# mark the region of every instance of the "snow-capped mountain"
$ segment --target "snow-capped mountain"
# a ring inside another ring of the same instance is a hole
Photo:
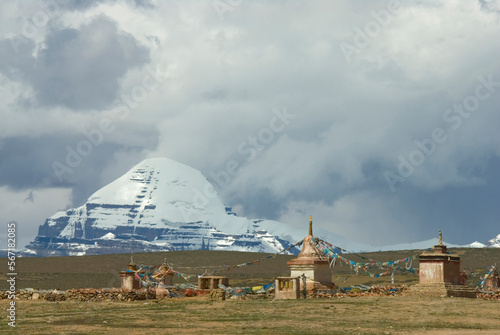
[[[466,246],[469,246],[467,247],[480,248],[500,248],[500,234],[499,234],[494,238],[489,240],[485,243],[483,243],[476,241]]]
[[[189,250],[199,249],[268,252],[278,252],[300,240],[304,234],[292,233],[295,228],[275,221],[253,220],[237,216],[221,202],[213,187],[200,172],[188,166],[166,158],[146,159],[121,177],[91,195],[85,204],[80,207],[56,213],[52,216],[40,227],[38,236],[27,246],[22,254],[37,256],[60,255],[78,255],[127,252],[132,251]]]

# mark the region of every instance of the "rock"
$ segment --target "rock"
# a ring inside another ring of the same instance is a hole
[[[170,296],[169,291],[162,287],[157,287],[156,290],[156,299],[163,299]]]
[[[213,289],[215,290],[211,290],[208,296],[210,300],[215,301],[222,301],[226,299],[225,290],[223,289]]]

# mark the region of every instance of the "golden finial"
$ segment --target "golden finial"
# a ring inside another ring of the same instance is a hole
[[[131,261],[129,265],[128,264],[127,269],[133,271],[137,270],[137,267],[134,262],[132,257],[131,256]]]
[[[309,235],[311,236],[313,235],[312,224],[312,216],[310,216],[309,227]]]
[[[440,228],[439,231],[439,237],[438,244],[441,245],[442,243],[442,233]]]

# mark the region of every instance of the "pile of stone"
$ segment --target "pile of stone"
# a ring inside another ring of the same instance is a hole
[[[332,290],[328,290],[318,291],[307,297],[316,298],[338,298],[349,297],[372,296],[381,296],[398,295],[404,290],[405,286],[362,286],[364,287],[341,288],[337,288]]]
[[[122,300],[123,295],[120,289],[71,289],[66,291],[66,293],[68,300],[75,300],[85,302],[92,301],[90,302],[107,301],[118,301]]]
[[[58,298],[57,292],[61,291],[55,291],[57,293],[51,294],[53,291],[46,291],[36,292],[32,290],[21,290],[16,292],[16,298],[22,300],[29,300],[33,299],[33,295],[35,295],[35,300],[41,299],[42,295],[46,295],[48,297],[50,296],[55,298],[57,296]],[[61,301],[60,298],[59,301]],[[52,300],[55,301],[57,300]]]
[[[500,290],[496,290],[494,291],[482,291],[477,294],[477,296],[479,299],[488,300],[496,300],[500,301]]]
[[[49,301],[63,301],[67,299],[66,295],[64,291],[54,290],[46,290],[36,291],[32,289],[24,289],[15,291],[15,295],[16,299],[21,300],[36,300],[43,299]],[[0,299],[8,299],[9,291],[0,291]]]
[[[53,290],[55,291],[51,291],[40,294],[40,298],[45,300],[48,301],[56,302],[68,300],[67,299],[65,292],[57,291],[59,290]],[[33,295],[38,292],[34,292],[33,294],[32,292],[31,298],[33,298]]]
[[[150,290],[143,289],[139,290],[136,290],[122,293],[121,298],[121,300],[126,301],[146,300],[149,299],[156,299],[156,295],[155,290]]]
[[[66,293],[68,300],[75,300],[85,302],[115,301],[133,301],[151,299],[156,299],[156,295],[155,291],[151,289],[149,290],[146,289],[134,290],[125,293],[122,289],[112,288],[110,289],[75,289],[67,290]]]
[[[226,293],[224,289],[214,289],[212,290],[211,290],[208,296],[210,300],[215,301],[222,301],[226,299]]]
[[[151,299],[156,299],[156,294],[154,289],[143,289],[126,292],[120,289],[115,288],[107,289],[95,289],[88,288],[84,289],[72,289],[64,291],[54,290],[49,291],[21,290],[15,292],[16,299],[21,300],[37,300],[41,299],[55,302],[69,300],[85,302],[114,301],[133,301]],[[8,299],[8,291],[0,291],[0,299]],[[166,297],[170,297],[169,293]]]

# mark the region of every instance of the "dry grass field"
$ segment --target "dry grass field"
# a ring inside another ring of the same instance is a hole
[[[201,297],[125,302],[83,302],[73,301],[51,302],[40,300],[17,301],[16,308],[17,327],[13,329],[7,325],[7,314],[8,300],[0,300],[0,333],[37,334],[258,334],[482,334],[500,334],[500,301],[458,298],[432,298],[400,296],[366,296],[340,298],[304,299],[296,301],[254,300],[229,299],[225,301],[213,302]],[[38,258],[17,258],[18,288],[52,289],[120,287],[118,272],[124,269],[130,260],[130,255],[104,255],[98,256]],[[224,265],[235,265],[263,258],[267,254],[213,251],[180,251],[163,253],[142,253],[133,255],[135,263],[154,265],[162,263],[165,258],[176,270],[189,274],[200,274]],[[285,262],[295,256],[279,255],[263,262],[229,271],[222,270],[216,274],[229,276],[231,286],[252,286],[270,283],[277,276],[290,274]],[[458,249],[452,251],[460,254],[464,268],[478,270],[495,263],[500,264],[500,249]],[[334,267],[333,279],[349,277],[338,286],[356,285],[361,283],[369,285],[385,285],[391,282],[389,276],[374,278],[363,275],[356,276],[350,267],[345,265]],[[347,256],[356,261],[362,261],[363,257],[384,261],[399,259],[413,255],[417,251],[396,251]],[[395,275],[395,284],[415,284],[419,278],[407,272]],[[7,285],[4,274],[0,279],[0,289],[5,289]],[[177,283],[186,282],[182,277],[175,277]],[[0,259],[3,264],[7,264],[6,259]],[[414,262],[412,267],[418,267],[418,263]]]
[[[293,301],[259,300],[241,300],[229,299],[225,301],[213,302],[201,297],[177,299],[138,301],[125,303],[115,302],[87,303],[67,301],[57,303],[44,301],[18,301],[17,306],[17,333],[22,334],[222,334],[410,334],[476,334],[487,335],[500,334],[500,302],[461,298],[422,298],[398,296],[378,297],[328,298],[322,299],[305,299]],[[4,315],[1,315],[0,334],[8,333],[9,327]],[[5,311],[8,301],[0,301],[0,308]]]

